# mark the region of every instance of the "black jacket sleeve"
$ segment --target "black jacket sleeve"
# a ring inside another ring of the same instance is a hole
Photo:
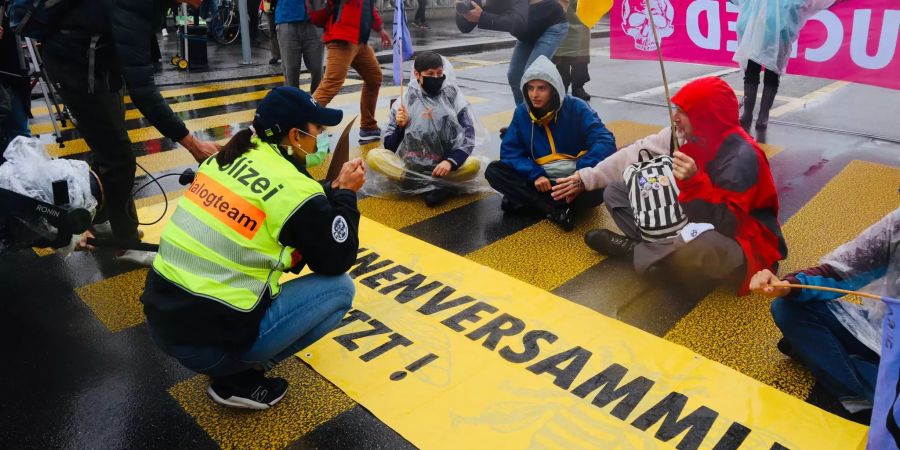
[[[134,104],[153,126],[165,136],[175,141],[183,139],[189,132],[182,120],[176,116],[163,98],[154,82],[154,72],[151,54],[151,38],[155,36],[156,16],[159,12],[154,1],[138,0],[122,0],[111,3],[113,8],[109,13],[110,29],[121,71],[129,94]]]
[[[518,34],[526,29],[528,25],[529,6],[529,0],[509,0],[506,4],[504,8],[496,10],[492,8],[490,2],[482,12],[478,27],[483,29],[508,32],[514,35]],[[497,3],[502,4],[505,2],[498,2]]]
[[[357,206],[356,194],[349,190],[340,189],[336,190],[325,184],[325,196],[320,195],[310,199],[288,219],[281,232],[279,240],[282,244],[296,248],[302,257],[301,264],[308,265],[313,272],[328,275],[336,275],[346,272],[355,261],[359,245],[358,233],[360,216]]]

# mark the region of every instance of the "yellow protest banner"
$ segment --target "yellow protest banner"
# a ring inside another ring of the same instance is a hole
[[[576,13],[579,19],[589,28],[593,27],[602,17],[610,11],[613,5],[613,0],[580,0],[576,8]]]
[[[358,286],[353,308],[335,331],[297,355],[416,446],[423,448],[550,448],[809,449],[862,449],[867,428],[840,418],[679,346],[364,218],[360,226],[362,247],[350,273]]]

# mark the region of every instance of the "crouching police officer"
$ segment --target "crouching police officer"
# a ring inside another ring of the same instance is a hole
[[[204,161],[162,234],[159,252],[149,272],[142,300],[151,335],[160,348],[189,369],[212,377],[207,392],[220,405],[263,410],[277,403],[287,392],[287,382],[280,378],[265,378],[264,371],[318,340],[335,327],[350,308],[355,288],[346,272],[355,260],[358,247],[359,213],[355,194],[365,181],[365,169],[360,159],[345,163],[337,180],[321,184],[310,177],[307,168],[322,162],[330,146],[323,127],[337,125],[344,114],[339,110],[320,107],[307,93],[293,87],[277,87],[258,105],[252,127],[238,132],[217,155]],[[306,265],[314,273],[280,284],[279,279],[285,270],[297,272]]]

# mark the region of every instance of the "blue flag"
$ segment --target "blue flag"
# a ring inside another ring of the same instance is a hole
[[[395,85],[400,85],[403,80],[403,72],[402,65],[405,60],[411,58],[414,53],[410,36],[405,17],[405,12],[403,8],[403,0],[395,0],[395,9],[393,25],[393,80]]]
[[[872,450],[897,450],[900,446],[900,380],[900,345],[900,327],[897,326],[900,319],[900,301],[887,297],[881,297],[888,307],[883,320],[883,332],[881,356],[878,371],[872,416],[867,449]]]

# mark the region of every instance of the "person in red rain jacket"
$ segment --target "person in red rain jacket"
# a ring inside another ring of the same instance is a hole
[[[391,36],[383,29],[383,22],[375,8],[375,0],[325,0],[324,8],[314,9],[307,0],[310,21],[315,25],[324,28],[323,40],[327,49],[327,57],[324,78],[312,95],[321,106],[327,106],[340,91],[346,79],[349,68],[353,67],[363,79],[363,85],[360,101],[361,122],[359,134],[360,142],[369,142],[379,140],[382,135],[375,118],[375,110],[379,92],[382,82],[382,72],[372,47],[367,44],[372,30],[379,34],[382,46],[386,48],[391,47]]]
[[[627,189],[622,181],[609,184],[604,193],[604,200],[615,221],[627,236],[622,236],[607,230],[593,230],[585,236],[586,243],[595,250],[608,256],[633,258],[635,269],[641,272],[662,268],[658,273],[672,274],[678,281],[693,285],[709,285],[728,280],[738,282],[738,294],[747,294],[750,278],[758,271],[777,267],[778,262],[787,256],[787,249],[778,220],[779,200],[766,156],[756,142],[739,125],[737,99],[732,88],[719,78],[707,77],[688,83],[671,100],[676,107],[675,124],[681,147],[674,154],[673,172],[680,192],[678,199],[690,223],[677,236],[654,242],[643,242],[635,224]]]

